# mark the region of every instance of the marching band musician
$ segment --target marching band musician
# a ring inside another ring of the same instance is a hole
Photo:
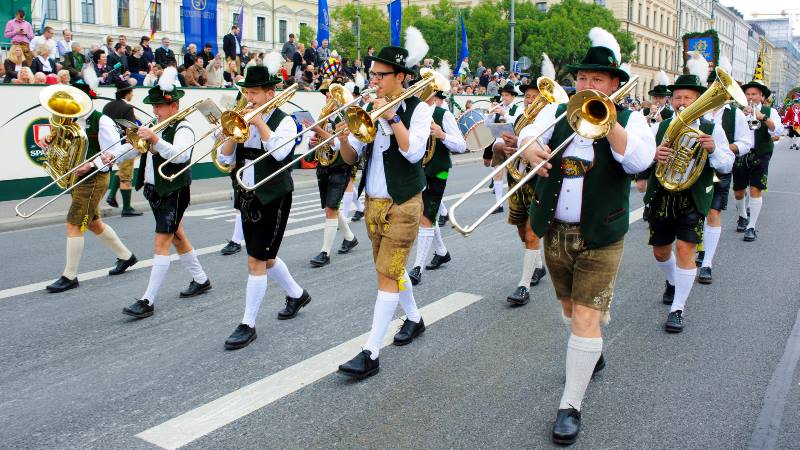
[[[413,285],[417,285],[422,280],[423,265],[432,244],[435,244],[433,257],[430,264],[424,266],[425,270],[437,270],[441,265],[451,261],[451,257],[443,241],[438,221],[440,208],[450,170],[452,166],[451,153],[464,153],[466,149],[466,142],[460,130],[453,114],[442,106],[446,97],[442,91],[437,91],[427,102],[432,112],[432,121],[430,131],[431,137],[434,141],[434,149],[432,157],[424,166],[426,186],[422,193],[423,209],[418,232],[415,262],[409,276]]]
[[[134,166],[134,159],[130,159],[118,165],[117,173],[111,177],[108,195],[105,202],[110,206],[115,208],[119,207],[116,197],[116,192],[119,190],[121,194],[123,206],[121,212],[121,217],[134,217],[143,215],[144,214],[131,206],[132,182],[131,184]],[[130,103],[133,97],[133,87],[125,80],[118,77],[115,81],[116,87],[115,100],[107,103],[103,109],[103,113],[114,120],[119,119],[123,119],[136,124],[136,118],[134,112],[134,107]]]
[[[77,169],[76,182],[96,170],[101,172],[71,191],[71,201],[66,220],[67,235],[65,268],[60,278],[45,288],[49,293],[58,293],[78,287],[78,269],[84,246],[84,233],[87,228],[116,255],[117,260],[114,268],[109,271],[109,275],[120,275],[137,262],[137,258],[122,242],[112,227],[101,220],[99,209],[99,203],[109,184],[109,167],[98,157]],[[113,120],[96,109],[92,109],[87,115],[78,119],[77,123],[86,133],[88,140],[87,158],[92,158],[118,141],[119,136]],[[71,85],[87,94],[91,100],[96,97],[95,91],[82,80]],[[44,138],[46,146],[51,143],[51,135]],[[93,68],[89,67],[93,74]]]
[[[517,116],[522,112],[517,105],[513,103],[517,93],[512,83],[508,83],[499,90],[500,102],[493,107],[487,120],[496,123],[506,123],[513,124]],[[489,160],[492,168],[505,163],[506,157],[506,146],[502,138],[497,138],[491,147],[486,149],[484,153],[484,164],[489,166]],[[503,175],[506,171],[501,171],[493,178],[493,189],[495,196],[497,202],[504,196],[504,189]],[[505,211],[502,204],[496,209],[494,213],[500,213]]]
[[[657,83],[648,93],[651,98],[651,106],[642,110],[642,113],[649,123],[654,136],[657,131],[660,122],[673,116],[673,111],[669,108],[668,98],[671,94],[668,88],[669,81],[665,72],[661,69],[656,76]],[[645,193],[647,189],[647,185],[652,169],[652,165],[642,172],[634,176],[637,189],[640,193]],[[645,204],[643,216],[645,221],[649,215],[649,206]]]
[[[800,150],[800,131],[800,98],[794,97],[796,98],[791,99],[791,105],[787,108],[783,119],[783,123],[787,128],[787,134],[791,140],[790,149]]]
[[[566,359],[566,383],[552,431],[552,440],[563,445],[577,441],[581,420],[581,402],[592,375],[603,368],[601,322],[607,323],[617,274],[623,251],[623,239],[629,225],[629,191],[631,176],[647,168],[652,161],[655,150],[654,138],[643,116],[639,113],[617,108],[617,122],[605,138],[593,141],[577,136],[567,145],[563,154],[557,155],[540,170],[531,209],[531,224],[534,233],[544,239],[546,260],[556,295],[562,305],[563,319],[571,333],[568,341]],[[608,31],[595,27],[589,33],[592,45],[581,63],[566,66],[576,77],[576,90],[596,89],[608,95],[629,79],[628,73],[620,69],[620,49],[616,40]],[[525,156],[534,166],[547,158],[551,148],[556,148],[574,132],[564,119],[548,130],[557,115],[566,111],[566,104],[545,106],[532,124],[523,129],[518,140],[524,145],[531,137],[542,136],[525,151]]]
[[[278,312],[278,320],[294,318],[299,310],[311,301],[311,295],[295,281],[286,265],[277,255],[281,245],[290,212],[294,187],[290,171],[286,171],[276,178],[252,191],[244,190],[237,181],[237,171],[231,171],[234,193],[234,206],[241,212],[243,232],[248,259],[248,277],[246,287],[246,299],[243,319],[224,344],[227,349],[239,349],[247,346],[257,337],[255,325],[257,315],[267,290],[268,276],[276,280],[287,294],[285,308]],[[244,171],[243,179],[246,184],[251,186],[278,170],[286,162],[291,161],[295,144],[286,142],[296,135],[297,127],[291,116],[277,108],[251,118],[249,139],[241,145],[229,139],[222,145],[218,157],[218,162],[240,168],[267,152],[273,152],[270,156]],[[255,65],[248,68],[244,79],[236,83],[241,87],[247,88],[246,96],[252,108],[258,108],[274,98],[276,85],[282,81],[275,74],[277,67],[272,71],[268,67]],[[267,64],[276,58],[270,54]]]

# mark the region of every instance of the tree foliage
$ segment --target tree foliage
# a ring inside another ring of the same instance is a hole
[[[311,41],[315,39],[317,34],[316,29],[305,24],[301,24],[299,33],[298,38],[298,42],[304,43],[308,46],[310,46]]]

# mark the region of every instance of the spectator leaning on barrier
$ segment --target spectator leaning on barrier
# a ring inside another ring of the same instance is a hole
[[[170,39],[164,36],[161,41],[162,43],[161,47],[155,50],[155,62],[163,67],[168,67],[171,65],[177,66],[177,61],[175,56],[174,51],[169,48],[170,44]]]
[[[63,69],[58,71],[57,76],[58,84],[70,84],[71,79],[71,75],[70,74],[66,69]]]
[[[23,67],[29,67],[24,55],[23,48],[17,44],[12,45],[4,64],[5,74],[4,83],[10,83],[18,78],[18,74]]]
[[[72,51],[72,34],[69,29],[65,29],[62,31],[63,39],[56,42],[56,46],[57,52],[57,58],[62,62],[65,56]]]
[[[144,79],[149,71],[149,67],[147,62],[143,56],[143,49],[141,45],[137,45],[132,49],[132,53],[128,60],[128,69],[130,72],[130,77],[136,80],[138,85],[143,85]]]
[[[207,83],[207,73],[205,68],[203,68],[203,62],[202,58],[195,58],[194,63],[184,72],[184,76],[187,86],[200,87],[205,87]]]
[[[71,52],[65,55],[61,66],[68,71],[73,81],[77,81],[81,78],[81,74],[86,58],[82,51],[81,45],[77,42],[73,41],[71,45]]]
[[[34,84],[35,82],[33,73],[28,66],[24,66],[26,67],[22,67],[18,73],[17,78],[11,81],[14,84]]]
[[[151,87],[156,85],[160,77],[163,72],[163,68],[158,64],[153,64],[149,72],[146,76],[142,84],[144,86]]]
[[[25,20],[25,11],[21,9],[17,10],[15,18],[8,21],[5,30],[5,37],[10,39],[12,44],[17,44],[22,48],[28,67],[31,64],[34,56],[30,46],[30,42],[34,37],[33,30],[31,24]]]
[[[57,73],[58,68],[57,68],[55,59],[51,57],[51,49],[46,43],[42,43],[36,48],[37,54],[31,65],[31,69],[35,74],[42,73],[45,75]]]
[[[210,87],[219,88],[224,86],[225,80],[223,74],[223,60],[221,55],[217,55],[216,57],[212,59],[206,69],[208,80],[206,86]]]

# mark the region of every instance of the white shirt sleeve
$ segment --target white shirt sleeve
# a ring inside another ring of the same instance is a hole
[[[782,122],[778,113],[775,108],[770,108],[769,118],[773,121],[775,127],[774,131],[769,132],[771,136],[780,136],[783,131],[783,126]]]
[[[443,130],[446,134],[443,144],[453,153],[464,153],[466,149],[466,142],[458,126],[454,116],[450,111],[446,111],[443,116],[442,125]]]
[[[297,134],[296,124],[291,116],[286,115],[281,121],[275,131],[271,132],[270,137],[267,141],[261,140],[266,152],[275,151],[271,154],[276,160],[281,161],[287,157],[291,152],[294,146],[294,140],[286,142]]]
[[[721,173],[730,173],[732,169],[735,157],[733,153],[729,148],[729,142],[722,126],[718,122],[713,130],[712,135],[715,145],[715,151],[709,155],[709,160],[711,167]]]
[[[188,147],[194,142],[195,138],[194,132],[191,126],[187,122],[183,122],[178,127],[174,136],[173,143],[168,143],[165,139],[160,138],[154,148],[164,159],[169,159],[184,149]],[[185,151],[177,158],[170,162],[178,164],[184,163],[190,160],[192,151]]]
[[[101,157],[104,149],[106,154],[107,153],[117,156],[117,147],[120,147],[121,138],[114,122],[111,118],[105,115],[102,115],[99,120],[98,125],[99,125],[98,140],[100,149],[100,153],[90,162],[99,170],[106,173],[110,168],[110,166],[104,166]]]
[[[627,134],[627,143],[623,156],[612,149],[612,155],[616,161],[622,165],[626,173],[631,174],[635,174],[643,171],[649,167],[652,163],[655,155],[656,147],[655,138],[644,116],[638,111],[634,111],[630,115],[627,123],[625,127]]]
[[[554,104],[549,104],[542,109],[532,123],[522,129],[518,138],[518,144],[520,147],[526,143],[526,141],[542,133],[543,130],[548,130],[539,138],[539,142],[544,145],[548,143],[552,136],[554,127],[549,125],[552,125],[556,118],[556,113],[558,105]]]
[[[750,152],[754,144],[754,133],[749,129],[746,116],[744,114],[739,108],[732,108],[735,112],[735,122],[734,143],[738,149],[738,156],[742,156]]]
[[[222,164],[231,165],[235,163],[236,159],[236,148],[238,144],[234,143],[234,148],[233,152],[229,155],[224,155],[221,150],[225,143],[219,147],[219,151],[217,151],[217,161]]]
[[[430,108],[425,102],[419,102],[412,113],[409,129],[409,147],[405,153],[401,149],[401,153],[410,163],[416,163],[422,159],[426,151],[428,137],[430,136],[430,128],[432,120]]]

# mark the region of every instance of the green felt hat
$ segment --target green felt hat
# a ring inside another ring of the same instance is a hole
[[[159,86],[155,86],[148,90],[148,95],[143,100],[143,104],[169,104],[177,101],[185,95],[185,92],[176,88],[168,92],[163,92]]]
[[[673,84],[668,86],[668,88],[672,93],[677,89],[689,89],[694,90],[702,94],[707,90],[707,87],[701,83],[700,79],[697,75],[691,74],[683,74],[678,77]]]

